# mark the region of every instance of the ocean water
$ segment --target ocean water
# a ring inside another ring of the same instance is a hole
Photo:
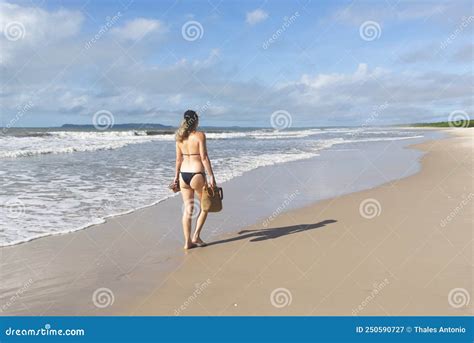
[[[45,236],[74,231],[103,222],[108,217],[126,213],[158,203],[174,195],[166,188],[174,176],[174,135],[167,131],[150,133],[144,130],[114,131],[88,131],[47,129],[11,130],[5,135],[0,135],[0,246],[12,245]],[[423,137],[424,131],[398,128],[321,128],[277,131],[267,129],[249,130],[217,130],[207,133],[209,153],[218,183],[239,177],[246,172],[259,167],[318,157],[320,152],[338,145],[342,148],[350,148],[351,144],[401,140],[415,140]]]

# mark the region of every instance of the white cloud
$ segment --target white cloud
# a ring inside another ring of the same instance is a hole
[[[30,43],[37,43],[41,40],[43,44],[49,40],[57,40],[75,35],[79,32],[84,18],[81,12],[62,9],[54,12],[48,12],[42,9],[35,7],[22,7],[17,5],[4,2],[0,2],[0,29],[3,33],[6,26],[12,22],[19,22],[24,26],[25,30],[24,40]]]
[[[447,63],[451,62],[460,63],[468,63],[474,60],[474,44],[462,41],[453,41],[449,47],[442,49],[441,44],[437,43],[428,44],[418,49],[410,49],[407,51],[400,54],[397,60],[399,62],[407,64],[422,63]]]
[[[398,61],[404,63],[410,64],[411,63],[425,62],[433,61],[436,57],[440,57],[440,52],[438,48],[434,45],[430,46],[427,46],[420,49],[414,50],[409,51],[405,53],[403,53],[398,57]]]
[[[391,2],[370,2],[352,3],[348,6],[340,8],[334,12],[332,19],[336,20],[340,22],[357,26],[368,20],[375,21],[381,24],[387,22],[399,22],[419,20],[423,22],[434,20],[434,21],[446,23],[451,25],[457,22],[470,11],[471,5],[469,1],[440,2],[435,4],[432,2],[423,2],[401,1],[392,3]]]
[[[112,32],[120,38],[128,40],[139,40],[143,39],[146,35],[154,33],[161,33],[165,31],[165,26],[161,21],[157,20],[142,18],[137,18],[127,22],[124,26],[112,29]]]
[[[205,114],[207,114],[211,116],[222,116],[226,114],[229,114],[229,110],[227,107],[223,106],[216,106],[210,105],[205,112]]]
[[[38,113],[53,113],[68,114],[63,121],[76,122],[86,119],[98,109],[106,109],[113,112],[117,119],[138,121],[150,118],[171,125],[185,107],[211,103],[205,113],[222,124],[229,123],[268,125],[268,116],[276,109],[284,109],[292,113],[295,125],[308,125],[361,123],[375,108],[387,103],[388,105],[373,124],[401,122],[411,122],[422,116],[438,116],[462,106],[470,96],[469,88],[464,85],[473,83],[473,76],[469,74],[435,73],[411,73],[401,74],[378,68],[371,68],[365,64],[360,64],[352,73],[306,74],[297,80],[274,86],[268,86],[257,82],[229,80],[216,65],[197,64],[193,61],[180,61],[170,66],[157,66],[141,65],[131,68],[125,66],[108,71],[105,82],[100,82],[93,88],[63,85],[52,88],[34,99],[36,85],[29,88],[21,86],[4,89],[10,91],[10,96],[4,98],[3,107],[14,111],[19,102],[33,98],[32,102],[38,105]]]
[[[246,17],[246,22],[251,25],[254,25],[259,23],[262,22],[268,18],[268,13],[264,11],[261,9],[256,9],[256,10],[249,12],[247,12]]]
[[[0,53],[0,65],[10,63],[20,57],[32,50],[42,46],[45,46],[66,40],[77,35],[81,28],[84,18],[80,12],[76,11],[62,10],[50,12],[34,7],[25,7],[0,1],[0,43],[1,48]]]
[[[464,62],[466,63],[474,61],[474,44],[470,43],[472,44],[467,44],[456,51],[456,52],[453,57],[453,60],[457,62]]]
[[[182,100],[182,96],[181,94],[178,94],[170,96],[168,100],[170,104],[176,105],[180,105]]]
[[[382,76],[387,72],[380,68],[376,68],[372,71],[369,71],[367,64],[361,62],[353,74],[343,74],[339,73],[327,74],[319,74],[313,77],[304,74],[298,83],[315,89],[319,89],[327,87],[331,87],[335,86],[342,85],[349,83],[354,83],[364,81],[370,78],[378,77]]]

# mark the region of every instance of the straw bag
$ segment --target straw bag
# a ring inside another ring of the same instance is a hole
[[[212,212],[219,212],[222,210],[223,190],[221,187],[210,187],[206,184],[203,188],[201,202],[201,209],[205,211]]]

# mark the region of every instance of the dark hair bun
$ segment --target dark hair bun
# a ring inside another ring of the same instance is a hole
[[[184,114],[184,119],[185,119],[187,123],[192,123],[197,120],[198,120],[198,116],[196,112],[192,110],[187,110]]]

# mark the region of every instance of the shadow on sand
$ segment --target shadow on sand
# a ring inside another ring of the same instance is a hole
[[[337,222],[338,221],[330,219],[332,220],[325,220],[318,223],[308,224],[304,224],[281,227],[265,229],[249,230],[243,230],[238,232],[239,236],[212,242],[208,243],[208,246],[213,245],[220,244],[251,238],[250,241],[255,242],[263,241],[269,239],[273,239],[288,235],[306,231],[323,227],[329,224]]]

